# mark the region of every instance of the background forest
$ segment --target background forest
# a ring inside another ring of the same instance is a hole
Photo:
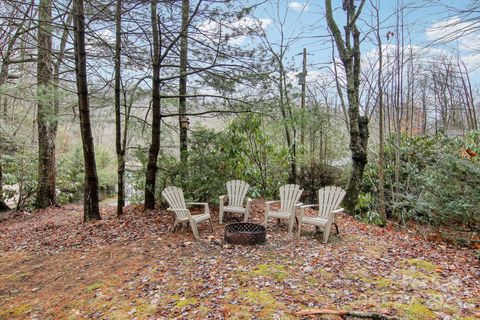
[[[84,201],[84,221],[100,219],[99,203],[116,201],[120,217],[126,204],[141,203],[149,210],[161,203],[160,192],[168,185],[181,186],[189,200],[216,202],[228,179],[243,179],[252,185],[251,197],[274,198],[279,187],[288,182],[302,185],[306,203],[315,202],[316,190],[325,185],[339,185],[348,191],[345,203],[348,213],[372,224],[385,225],[388,220],[404,226],[413,221],[441,227],[448,226],[462,233],[455,241],[466,242],[480,228],[479,139],[478,123],[479,95],[475,63],[463,58],[458,46],[452,50],[448,44],[478,35],[478,1],[465,1],[460,9],[424,1],[424,7],[439,6],[446,16],[437,25],[442,36],[421,45],[411,43],[416,26],[411,17],[418,8],[407,1],[386,2],[375,0],[315,3],[276,0],[259,3],[252,1],[182,0],[174,1],[84,0],[62,1],[41,0],[21,1],[0,0],[0,209],[27,210]],[[316,22],[301,18],[308,11],[316,14]],[[302,22],[302,29],[292,28],[292,24]]]

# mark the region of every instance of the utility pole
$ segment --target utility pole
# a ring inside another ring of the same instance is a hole
[[[305,103],[306,85],[306,81],[307,71],[306,67],[307,57],[307,50],[305,47],[303,50],[303,66],[302,75],[300,79],[302,88],[301,89],[301,103],[302,113],[306,112],[305,111]],[[301,133],[300,142],[303,147],[305,140],[305,126],[304,121],[302,121],[301,126]]]

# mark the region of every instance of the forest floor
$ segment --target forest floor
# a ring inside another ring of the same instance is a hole
[[[285,223],[277,224],[274,220],[268,228],[268,244],[255,246],[230,246],[222,243],[223,225],[218,225],[218,210],[211,208],[215,232],[211,233],[207,222],[200,226],[202,241],[195,241],[190,229],[183,228],[175,233],[170,233],[172,217],[164,211],[143,212],[140,207],[128,206],[126,215],[120,219],[114,218],[114,206],[102,206],[102,221],[82,224],[82,207],[69,206],[26,213],[7,212],[0,223],[0,319],[300,319],[298,311],[318,309],[372,312],[403,319],[480,319],[480,264],[473,250],[429,241],[405,231],[365,225],[343,214],[339,218],[340,235],[332,235],[329,244],[323,244],[319,235],[307,229],[299,239],[288,234]],[[256,201],[251,218],[257,222],[263,221],[263,201]]]

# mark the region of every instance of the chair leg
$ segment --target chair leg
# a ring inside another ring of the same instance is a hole
[[[301,224],[302,223],[298,222],[298,229],[297,236],[300,237],[301,231]]]
[[[222,224],[223,224],[224,211],[222,210],[220,210],[219,215],[219,223]]]
[[[293,232],[294,221],[295,221],[292,217],[291,219],[290,217],[289,222],[288,232],[291,233]]]
[[[334,223],[336,230],[337,236],[339,233],[339,229],[337,223]]]
[[[191,223],[191,227],[195,237],[198,241],[199,237],[200,239],[199,234],[198,228],[196,223]]]
[[[324,227],[323,242],[326,243],[328,242],[328,240],[331,228],[331,225],[327,225]]]

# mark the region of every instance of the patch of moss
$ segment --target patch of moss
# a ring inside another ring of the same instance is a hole
[[[276,301],[275,299],[268,291],[264,290],[248,290],[241,292],[240,296],[245,299],[248,303],[253,304],[259,304],[264,306],[265,307],[275,305]]]
[[[386,289],[392,286],[393,285],[393,281],[392,280],[388,278],[378,276],[375,282],[376,287],[380,289]]]
[[[396,307],[403,318],[411,320],[428,320],[437,318],[435,314],[421,302],[417,300],[413,300],[411,304],[397,304]]]
[[[19,317],[27,314],[31,311],[32,307],[32,305],[27,303],[28,304],[23,304],[16,306],[11,307],[7,309],[0,309],[0,318],[5,317],[7,317],[5,319],[13,317]]]
[[[191,297],[192,298],[181,299],[176,302],[176,307],[178,308],[182,308],[191,305],[195,304],[199,301],[195,298]]]
[[[85,290],[87,292],[91,292],[100,288],[104,285],[103,284],[101,281],[96,281],[98,282],[95,282],[86,287]]]
[[[421,259],[409,259],[405,261],[407,265],[414,266],[427,272],[431,272],[430,273],[435,271],[436,267],[434,264],[429,261]]]
[[[226,317],[227,319],[234,320],[248,320],[252,319],[253,316],[251,312],[249,307],[240,305],[233,305],[229,304],[224,306],[224,311],[227,316]]]
[[[414,288],[425,287],[428,282],[433,282],[438,278],[438,274],[436,273],[431,273],[422,271],[424,270],[414,269],[402,269],[398,272],[401,274],[408,280],[408,284],[412,287]]]
[[[359,276],[358,279],[359,279],[364,282],[375,286],[375,288],[380,289],[387,289],[393,286],[394,285],[394,281],[392,279],[380,276],[372,277]]]
[[[136,305],[136,311],[135,315],[142,318],[149,315],[153,315],[157,312],[157,308],[156,306],[149,303],[144,303],[146,304],[142,304]]]
[[[268,291],[255,288],[248,288],[238,292],[238,296],[244,303],[243,307],[255,306],[255,315],[260,319],[269,319],[276,318],[283,319],[283,315],[288,314],[288,310],[287,310],[285,305],[277,301],[275,297],[272,293]],[[250,319],[253,317],[241,317],[240,319]],[[251,310],[251,307],[246,310]]]
[[[432,310],[437,311],[441,311],[450,315],[454,315],[459,313],[459,309],[455,304],[446,303],[444,296],[441,292],[433,289],[422,290],[422,296],[428,296],[429,298],[425,300],[425,304]]]
[[[140,319],[146,319],[156,314],[157,310],[157,306],[151,304],[142,299],[141,300],[137,300],[134,306],[130,305],[130,303],[126,301],[119,302],[114,306],[118,308],[110,311],[112,305],[107,306],[105,309],[105,313],[110,319],[115,320],[127,320],[133,317]],[[128,313],[135,309],[135,312],[131,315]]]
[[[254,270],[252,272],[253,275],[258,276],[271,277],[278,281],[282,281],[287,277],[288,273],[286,272],[286,268],[284,265],[276,264],[261,264],[256,266]]]

